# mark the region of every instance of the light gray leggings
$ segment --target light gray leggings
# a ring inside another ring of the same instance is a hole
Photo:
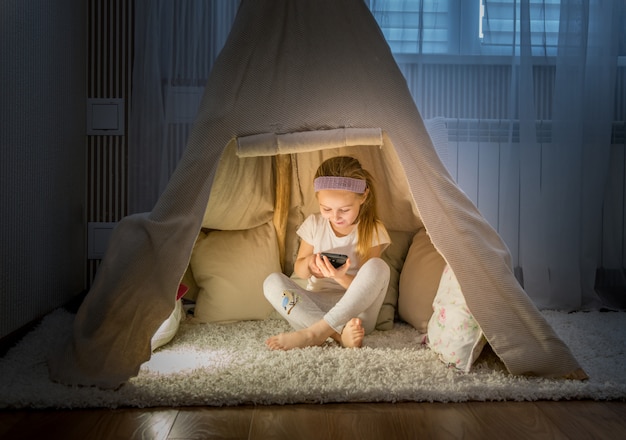
[[[320,292],[305,290],[294,281],[282,273],[272,273],[266,279],[263,286],[265,296],[272,306],[297,330],[308,327],[321,319],[325,320],[337,333],[341,334],[344,326],[351,319],[357,317],[361,318],[366,334],[374,330],[380,308],[384,300],[389,282],[390,273],[388,265],[381,258],[371,258],[360,268],[348,289],[344,292]]]

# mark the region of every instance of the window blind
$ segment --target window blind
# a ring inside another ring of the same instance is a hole
[[[449,53],[452,14],[450,12],[450,5],[453,0],[370,0],[370,8],[394,54],[445,53]]]
[[[523,0],[369,0],[369,6],[394,54],[457,54],[466,55],[511,53],[511,49],[520,46],[520,8]],[[558,41],[560,8],[560,0],[528,0],[530,22],[531,42],[534,54],[555,55]]]
[[[489,47],[518,47],[520,43],[520,34],[521,0],[482,0],[483,5],[481,18],[482,22],[482,45]],[[539,48],[544,50],[546,54],[555,53],[558,41],[560,9],[560,0],[528,0],[528,13],[530,24],[530,41],[535,53]]]

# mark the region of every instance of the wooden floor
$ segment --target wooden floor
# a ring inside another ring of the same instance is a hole
[[[268,406],[166,408],[101,410],[17,411],[0,411],[0,439],[82,439],[289,439],[380,439],[384,440],[407,439],[566,439],[626,439],[626,402],[568,401],[540,401],[534,402],[412,403],[378,403]]]

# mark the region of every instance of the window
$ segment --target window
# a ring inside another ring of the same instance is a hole
[[[370,8],[394,54],[448,53],[450,49],[451,33],[453,15],[450,10],[450,3],[455,0],[415,0],[411,1],[401,0],[370,0]]]
[[[482,53],[501,53],[510,54],[512,46],[519,47],[520,43],[520,26],[522,13],[520,0],[480,0],[480,22],[481,34],[479,35],[483,49]],[[529,14],[530,40],[534,55],[555,55],[558,42],[560,9],[560,0],[529,0],[528,9],[524,15]]]
[[[520,0],[369,0],[370,8],[389,44],[394,55],[436,54],[457,55],[494,55],[501,54],[510,55],[513,46],[520,47]],[[531,41],[534,55],[555,55],[559,28],[560,0],[529,0],[529,8]]]

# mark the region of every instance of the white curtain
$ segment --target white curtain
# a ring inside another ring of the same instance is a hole
[[[484,0],[480,3],[455,0],[426,1],[370,0],[369,4],[395,54],[424,117],[441,116],[448,118],[451,137],[458,136],[457,178],[463,188],[468,158],[492,167],[494,178],[481,176],[469,180],[467,191],[510,247],[518,276],[534,302],[541,308],[574,309],[598,305],[594,287],[597,268],[601,266],[602,224],[602,207],[609,168],[612,124],[616,117],[614,109],[626,99],[614,96],[619,49],[624,50],[624,1],[603,0]],[[487,195],[471,187],[489,179],[499,186],[497,206],[492,207],[482,200]],[[495,144],[497,151],[493,162],[485,158]]]
[[[508,117],[512,124],[519,118],[519,149],[512,144],[510,160],[512,175],[520,181],[508,187],[518,194],[504,194],[504,198],[519,201],[508,212],[519,216],[518,237],[518,264],[521,269],[525,289],[539,307],[569,309],[596,306],[598,301],[594,289],[596,270],[600,265],[602,236],[602,207],[609,168],[612,123],[614,119],[615,85],[620,35],[623,29],[623,2],[566,0],[560,1],[558,33],[556,37],[555,79],[552,90],[551,140],[540,140],[537,131],[539,118],[536,111],[533,68],[537,61],[544,62],[538,54],[549,55],[550,25],[544,25],[552,16],[547,10],[554,2],[515,1],[519,12],[517,40],[511,48],[512,86],[511,108]],[[489,1],[485,1],[486,27],[489,23]]]
[[[150,211],[165,187],[185,147],[210,70],[227,37],[239,4],[237,0],[135,0],[135,49],[129,135],[129,213]]]
[[[505,135],[498,151],[499,202],[493,223],[511,249],[518,274],[531,298],[541,308],[575,309],[595,305],[594,281],[596,268],[600,266],[602,202],[609,165],[611,125],[614,120],[616,74],[619,44],[624,51],[624,1],[603,0],[483,0],[480,8],[478,2],[461,0],[370,0],[366,1],[380,24],[424,117],[442,116],[456,121],[475,120],[478,127],[494,123]],[[239,2],[235,0],[136,0],[136,32],[129,158],[129,212],[150,211],[182,154],[208,72],[228,33]],[[458,83],[450,73],[467,69],[468,82]],[[536,79],[547,72],[552,80],[536,85]],[[434,97],[433,90],[429,75],[441,84]],[[437,63],[444,70],[432,70]]]

